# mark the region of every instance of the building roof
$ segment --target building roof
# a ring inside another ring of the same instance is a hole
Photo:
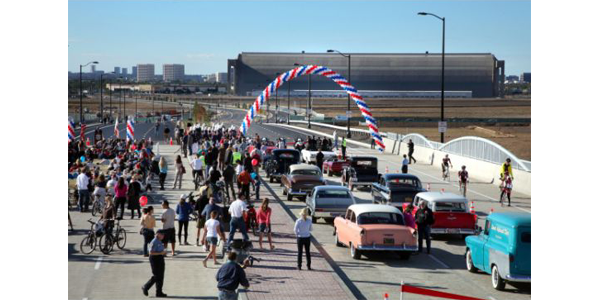
[[[351,209],[357,216],[363,213],[368,212],[377,212],[392,213],[396,213],[401,214],[401,211],[397,208],[393,206],[389,205],[375,204],[355,204],[350,206],[348,209]]]
[[[440,201],[449,202],[468,202],[468,200],[464,197],[463,196],[451,193],[443,192],[422,192],[415,195],[418,197],[424,200],[432,202]]]
[[[527,213],[493,213],[486,217],[490,220],[496,221],[512,227],[525,226],[531,226],[531,214]]]

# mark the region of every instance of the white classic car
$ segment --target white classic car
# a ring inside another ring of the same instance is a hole
[[[301,152],[302,161],[306,163],[312,164],[316,163],[316,156],[318,152],[319,151],[312,151],[305,149],[304,148]],[[320,151],[322,152],[324,156],[323,161],[325,161],[329,159],[333,159],[338,157],[337,153],[336,153],[332,151]]]

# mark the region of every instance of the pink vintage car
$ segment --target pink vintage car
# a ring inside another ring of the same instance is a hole
[[[401,259],[408,259],[412,252],[417,252],[417,231],[404,225],[405,224],[403,216],[399,209],[393,206],[372,204],[356,204],[350,206],[347,210],[345,216],[340,216],[334,219],[334,234],[336,237],[336,246],[349,246],[351,256],[355,259],[360,259],[362,253],[368,251],[393,251],[399,254]]]

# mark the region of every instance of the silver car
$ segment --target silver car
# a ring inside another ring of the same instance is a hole
[[[357,204],[351,192],[347,187],[341,186],[324,185],[315,187],[312,192],[312,197],[306,202],[313,222],[314,224],[318,218],[322,218],[327,221],[332,220],[336,217],[344,214],[350,205]]]

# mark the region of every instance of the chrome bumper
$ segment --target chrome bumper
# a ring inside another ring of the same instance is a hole
[[[338,216],[341,216],[345,213],[341,212],[314,212],[314,217],[323,218],[334,218]]]
[[[431,234],[466,234],[473,235],[476,233],[475,229],[455,228],[431,228],[430,231]]]
[[[514,275],[508,274],[504,279],[508,281],[515,282],[531,282],[531,276],[521,275]]]
[[[295,190],[297,191],[291,190],[289,190],[288,193],[289,195],[296,196],[307,196],[311,193],[309,191]]]
[[[359,245],[357,250],[366,251],[407,251],[414,252],[418,251],[418,246],[399,246],[393,245],[395,246],[375,245]]]

